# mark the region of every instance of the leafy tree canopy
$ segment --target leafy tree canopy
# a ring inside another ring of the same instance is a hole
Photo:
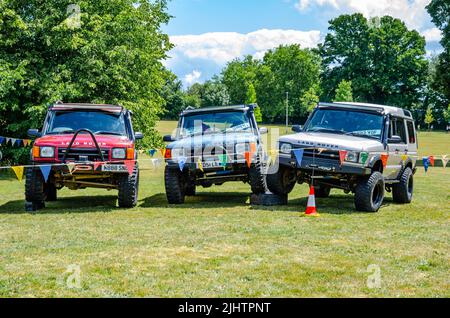
[[[350,81],[342,80],[339,84],[336,90],[334,101],[337,102],[351,102],[353,101],[352,88],[352,82]]]

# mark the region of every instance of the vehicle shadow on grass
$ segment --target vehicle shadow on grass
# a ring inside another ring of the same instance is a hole
[[[25,200],[16,200],[7,202],[0,206],[0,214],[27,214],[31,213],[46,214],[82,213],[112,212],[117,209],[116,206],[117,196],[73,196],[69,197],[64,197],[58,198],[58,201],[54,202],[46,202],[46,207],[34,212],[29,212],[25,211]]]
[[[203,209],[207,209],[219,207],[242,207],[248,205],[250,194],[243,192],[200,192],[195,196],[187,196],[184,204],[176,205],[169,204],[164,193],[157,194],[140,200],[139,206],[144,208],[167,207],[185,209],[190,208]]]

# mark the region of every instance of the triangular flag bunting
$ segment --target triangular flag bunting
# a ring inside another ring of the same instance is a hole
[[[408,155],[404,154],[401,156],[403,163],[405,163],[408,159],[409,158]]]
[[[7,145],[11,142],[11,138],[6,137],[6,145]]]
[[[228,156],[225,154],[222,154],[218,155],[218,157],[222,166],[225,168],[228,162]]]
[[[5,140],[5,138],[0,136],[0,145],[2,145]]]
[[[304,149],[295,149],[291,152],[293,153],[297,163],[297,166],[298,168],[301,167],[303,157],[304,153]]]
[[[343,164],[347,155],[348,151],[344,150],[339,150],[339,154],[340,164],[341,165]]]
[[[104,163],[102,162],[94,162],[93,167],[93,168],[95,172],[98,168],[100,166]]]
[[[47,182],[49,177],[50,172],[52,168],[50,165],[43,165],[38,167],[40,168],[40,169],[45,182]]]
[[[203,172],[204,172],[203,164],[201,158],[198,158],[197,165],[197,169],[198,169]]]
[[[126,167],[129,174],[130,175],[134,174],[133,173],[133,172],[135,165],[135,161],[133,160],[126,160],[124,163],[124,164]]]
[[[166,148],[161,148],[160,151],[163,157],[165,157],[165,154]]]
[[[184,157],[180,157],[178,160],[178,164],[181,172],[182,171],[184,170],[184,167],[187,161],[187,158],[183,156]]]
[[[156,155],[157,150],[153,149],[152,149],[150,150],[149,151],[149,155],[152,157],[154,157],[155,153]]]
[[[387,154],[381,154],[381,158],[383,166],[383,168],[386,168],[387,167],[389,155]]]
[[[449,160],[447,157],[447,155],[443,156],[442,155],[442,160],[443,166],[445,169]]]
[[[69,173],[72,173],[75,167],[75,164],[73,163],[70,163],[66,164],[66,165],[69,171]]]
[[[31,144],[31,140],[27,139],[24,139],[23,141],[24,147],[26,147],[30,145]]]
[[[429,161],[432,167],[436,166],[435,165],[435,160],[434,156],[430,156],[429,159]]]
[[[422,160],[425,171],[425,173],[427,173],[429,166],[429,158],[427,157],[423,157],[423,159]]]
[[[24,167],[22,166],[13,166],[15,167],[11,167],[14,172],[16,176],[19,181],[22,181],[24,171]]]
[[[250,168],[252,163],[252,153],[248,152],[245,152],[245,158],[248,168]]]
[[[365,165],[367,161],[369,156],[367,152],[361,152],[360,156],[360,160],[363,165]]]
[[[11,144],[11,146],[15,146],[17,139],[13,138],[10,138]]]

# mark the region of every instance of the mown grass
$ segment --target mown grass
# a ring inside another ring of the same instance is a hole
[[[59,202],[48,203],[46,209],[34,214],[24,213],[23,184],[2,173],[0,183],[0,296],[7,297],[238,297],[343,297],[450,297],[449,265],[450,255],[450,169],[434,168],[427,175],[420,169],[416,175],[414,202],[409,205],[395,205],[389,195],[379,214],[354,212],[352,196],[334,190],[330,198],[316,200],[321,217],[312,219],[299,216],[305,209],[308,190],[305,186],[296,186],[287,207],[259,208],[249,206],[249,186],[241,183],[231,183],[209,189],[200,189],[197,197],[188,198],[184,206],[169,206],[165,198],[162,169],[154,170],[148,161],[142,161],[139,207],[128,210],[116,208],[116,193],[102,190],[61,191]],[[81,272],[81,288],[69,289],[65,282],[69,274],[65,273],[69,265],[79,265]],[[381,288],[367,288],[368,268],[373,263],[381,269]]]

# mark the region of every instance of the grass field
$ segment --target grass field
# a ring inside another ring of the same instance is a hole
[[[238,182],[199,191],[199,196],[188,199],[184,206],[169,206],[165,199],[162,167],[155,171],[148,162],[142,162],[139,206],[128,211],[116,208],[116,193],[100,190],[60,191],[60,201],[47,204],[47,208],[36,214],[23,213],[23,184],[2,172],[0,183],[0,297],[76,297],[154,297],[321,297],[325,296],[374,297],[450,297],[450,169],[434,168],[426,175],[422,169],[416,173],[414,202],[409,205],[395,205],[389,195],[379,213],[375,214],[354,212],[352,196],[335,190],[330,198],[316,200],[321,217],[312,219],[299,216],[305,209],[308,190],[305,186],[296,186],[287,207],[267,208],[252,208],[248,203],[249,187]],[[422,148],[435,154],[449,153],[449,138],[444,134],[427,133],[420,136]],[[367,271],[369,264],[380,268],[381,282],[380,288],[369,288],[366,283],[371,272]],[[67,268],[80,268],[80,288],[69,288],[65,282],[72,277]],[[162,122],[159,127],[163,133],[169,133],[174,122]]]

